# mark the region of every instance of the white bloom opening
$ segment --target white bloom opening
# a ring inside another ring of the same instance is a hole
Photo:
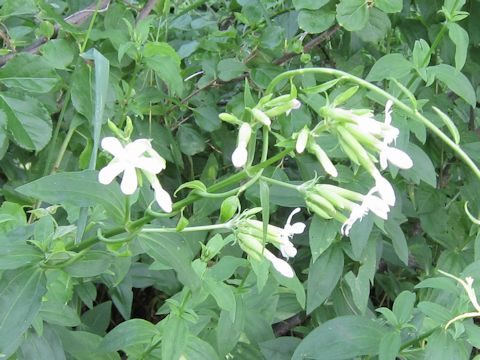
[[[286,223],[280,235],[280,242],[281,240],[280,249],[283,257],[287,258],[296,256],[297,251],[293,244],[290,240],[295,234],[302,234],[307,226],[303,223],[299,222],[292,224],[291,223],[293,216],[302,210],[299,208],[295,208],[291,213],[288,218]]]
[[[137,168],[150,173],[156,174],[160,172],[164,169],[166,164],[164,159],[152,148],[149,140],[145,139],[139,139],[123,147],[119,140],[114,137],[106,137],[102,139],[101,148],[108,152],[114,156],[113,160],[105,167],[100,170],[98,177],[99,182],[106,185],[112,182],[114,178],[124,172],[121,184],[121,191],[128,196],[134,193],[138,185],[136,170]],[[146,153],[150,156],[145,156]]]
[[[237,168],[243,167],[246,163],[247,162],[248,154],[246,147],[242,147],[238,146],[237,147],[232,154],[232,161],[233,165]]]
[[[399,149],[388,146],[384,143],[379,146],[380,150],[379,158],[380,164],[382,170],[386,169],[388,165],[387,161],[391,163],[401,169],[408,169],[413,166],[413,162],[409,155],[403,151]]]
[[[298,109],[301,107],[301,103],[298,99],[294,98],[295,99],[290,100],[290,104],[291,108],[285,112],[287,116],[292,112],[290,111]]]
[[[364,216],[368,214],[369,211],[371,211],[376,215],[385,220],[388,218],[388,214],[390,210],[389,206],[384,200],[377,196],[372,194],[379,191],[378,187],[373,187],[364,197],[362,203],[354,206],[348,219],[344,223],[341,228],[341,233],[346,236],[348,236],[351,229],[355,222],[361,221]]]

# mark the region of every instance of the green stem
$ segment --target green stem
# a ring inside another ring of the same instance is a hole
[[[76,126],[71,126],[65,136],[64,140],[62,144],[56,160],[53,166],[52,172],[56,171],[60,166],[62,160],[67,149],[69,143],[76,129]]]
[[[197,226],[187,227],[179,231],[175,228],[145,228],[140,231],[143,233],[161,233],[184,232],[208,231],[222,229],[231,229],[233,225],[232,224],[231,222],[227,222],[227,223],[208,225]]]
[[[298,185],[295,185],[291,184],[281,181],[263,176],[261,176],[261,179],[264,181],[273,185],[275,185],[291,189],[298,191]]]
[[[343,77],[390,100],[399,108],[412,118],[421,122],[431,131],[449,146],[463,161],[474,173],[480,180],[480,170],[471,159],[463,150],[428,119],[417,111],[411,108],[392,95],[367,81],[345,72],[339,70],[328,68],[305,68],[285,72],[274,78],[270,83],[265,93],[273,93],[276,86],[282,81],[298,75],[309,74],[326,74],[338,77]]]
[[[438,326],[422,334],[417,337],[402,344],[400,348],[400,351],[406,349],[411,346],[427,338],[431,335],[436,331],[442,328],[440,327],[442,326]]]
[[[208,192],[216,192],[226,187],[228,187],[239,182],[249,176],[246,169],[214,184],[207,189]],[[292,150],[287,148],[267,160],[249,168],[249,172],[257,172],[267,167],[280,160]],[[184,207],[189,205],[202,198],[200,195],[193,193],[181,200],[173,204],[173,212],[178,211]],[[76,246],[68,249],[72,251],[80,251],[86,248],[88,248],[97,243],[99,240],[97,236],[93,236],[86,239]],[[148,214],[129,224],[129,228],[133,230],[139,228],[153,220],[155,217]],[[124,227],[117,227],[103,234],[106,237],[111,237],[120,234],[126,231]]]
[[[98,13],[99,6],[101,2],[101,0],[98,0],[97,3],[96,7],[91,20],[87,31],[86,36],[81,47],[80,52],[81,53],[85,52],[85,51],[89,38],[91,32]]]

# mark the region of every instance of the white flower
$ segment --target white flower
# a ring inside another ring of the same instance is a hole
[[[372,176],[374,177],[375,181],[375,187],[381,199],[385,201],[389,206],[393,206],[395,203],[396,198],[394,190],[392,186],[389,181],[385,179],[377,169],[374,169]]]
[[[265,249],[264,254],[265,258],[271,262],[273,266],[279,273],[288,278],[293,278],[295,274],[294,271],[290,265],[284,260],[280,259],[275,256],[269,251]]]
[[[143,172],[150,183],[154,191],[156,201],[161,208],[167,213],[172,212],[172,201],[170,196],[168,192],[164,190],[155,174],[147,172]]]
[[[401,169],[408,169],[413,166],[413,162],[409,155],[403,151],[399,149],[389,146],[383,143],[379,147],[380,151],[379,158],[382,171],[387,168],[387,160],[394,165]]]
[[[244,122],[240,127],[239,131],[238,136],[237,146],[232,155],[232,162],[234,166],[238,168],[244,166],[246,162],[248,157],[247,147],[251,136],[252,130],[249,124]]]
[[[356,221],[361,221],[361,219],[371,211],[376,215],[385,220],[388,218],[388,214],[390,210],[389,206],[384,200],[377,196],[372,194],[379,191],[375,186],[364,196],[362,203],[354,206],[348,219],[344,223],[341,228],[342,235],[348,236],[351,229],[353,225]]]
[[[299,208],[295,208],[291,213],[288,218],[286,223],[280,235],[280,249],[282,256],[286,258],[293,257],[296,255],[297,251],[293,244],[289,240],[296,234],[300,234],[304,232],[306,225],[303,223],[299,222],[292,224],[291,223],[293,216],[302,210]]]
[[[399,130],[395,127],[391,125],[392,117],[391,117],[393,102],[392,100],[388,100],[385,106],[385,117],[384,122],[386,126],[383,131],[383,142],[388,145],[395,141],[399,134]]]
[[[290,109],[286,111],[286,115],[288,116],[291,112],[293,110],[299,109],[301,107],[301,103],[298,99],[294,98],[295,99],[290,100],[289,105],[290,103],[291,107]]]
[[[308,128],[303,128],[299,133],[296,142],[296,152],[299,154],[303,153],[307,145],[309,137],[309,132]]]
[[[165,160],[157,153],[152,149],[149,139],[139,139],[123,147],[119,140],[114,137],[106,137],[102,139],[101,145],[104,150],[112,154],[114,158],[107,166],[100,170],[98,177],[99,182],[103,184],[108,184],[112,182],[114,178],[123,172],[123,176],[121,184],[121,191],[128,196],[134,193],[138,184],[136,170],[137,168],[150,173],[156,174],[160,172],[165,168],[166,164]]]

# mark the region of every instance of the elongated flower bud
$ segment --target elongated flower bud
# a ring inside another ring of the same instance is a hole
[[[244,122],[240,127],[239,131],[238,136],[237,146],[232,155],[232,162],[236,168],[243,167],[246,163],[248,158],[248,154],[247,149],[248,143],[251,137],[252,130],[250,124]]]
[[[307,145],[309,138],[309,129],[305,127],[300,131],[300,132],[297,137],[296,144],[296,152],[300,154],[303,153]]]
[[[271,121],[269,117],[262,111],[259,109],[254,108],[251,111],[252,114],[255,119],[256,120],[263,125],[268,126],[268,128],[271,124]]]
[[[328,156],[325,152],[318,144],[314,143],[314,144],[310,146],[308,150],[315,155],[325,171],[326,172],[333,177],[337,177],[338,173],[335,167]]]
[[[226,113],[222,113],[218,115],[221,120],[234,125],[238,125],[242,124],[242,121],[232,114]]]

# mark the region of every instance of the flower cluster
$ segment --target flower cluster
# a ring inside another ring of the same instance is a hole
[[[269,97],[261,100],[257,106],[251,109],[247,108],[252,117],[253,122],[243,122],[234,115],[227,113],[220,113],[219,118],[223,121],[239,126],[239,130],[237,140],[237,146],[232,154],[232,163],[236,168],[244,167],[248,159],[248,145],[254,131],[256,131],[256,125],[271,127],[271,118],[284,114],[289,115],[292,110],[297,109],[301,106],[301,103],[295,98],[289,95],[285,95],[272,99]]]
[[[248,255],[257,260],[264,258],[271,262],[275,269],[283,275],[290,278],[294,276],[294,272],[290,265],[285,260],[278,258],[263,246],[269,243],[279,249],[283,257],[287,258],[294,257],[297,251],[293,244],[290,240],[294,235],[303,233],[306,224],[300,222],[291,224],[293,216],[299,212],[301,208],[296,208],[291,212],[283,229],[272,225],[267,225],[266,244],[264,244],[263,223],[257,220],[248,218],[240,222],[237,227],[236,234],[240,246]]]
[[[150,140],[146,139],[139,139],[127,144],[124,147],[121,142],[115,137],[104,137],[101,142],[101,148],[114,156],[111,162],[100,171],[98,177],[99,182],[103,184],[110,184],[114,178],[123,173],[123,176],[120,187],[122,192],[127,195],[133,194],[136,190],[138,185],[137,168],[142,172],[150,183],[155,193],[156,200],[160,207],[166,212],[172,212],[172,201],[170,195],[162,187],[156,175],[166,168],[166,162],[151,146]]]
[[[320,112],[329,124],[329,128],[337,134],[341,148],[353,162],[364,167],[375,180],[375,184],[366,195],[364,195],[329,185],[319,185],[306,192],[307,204],[312,211],[325,218],[335,218],[343,222],[342,233],[348,235],[354,223],[360,220],[370,211],[383,219],[387,219],[390,207],[394,205],[396,200],[394,189],[388,180],[383,177],[375,165],[376,161],[380,163],[380,168],[384,170],[389,162],[401,169],[407,169],[413,166],[412,160],[405,152],[392,146],[399,134],[399,130],[391,124],[392,102],[388,100],[385,107],[385,115],[384,122],[374,120],[371,110],[350,110],[329,106],[321,107]],[[309,132],[306,136],[302,131],[297,136],[297,153],[306,148],[311,153],[315,155],[327,173],[333,177],[337,177],[337,171],[325,152],[315,141],[309,140]],[[338,210],[350,210],[350,217],[346,218]],[[360,204],[352,202],[360,200]]]

